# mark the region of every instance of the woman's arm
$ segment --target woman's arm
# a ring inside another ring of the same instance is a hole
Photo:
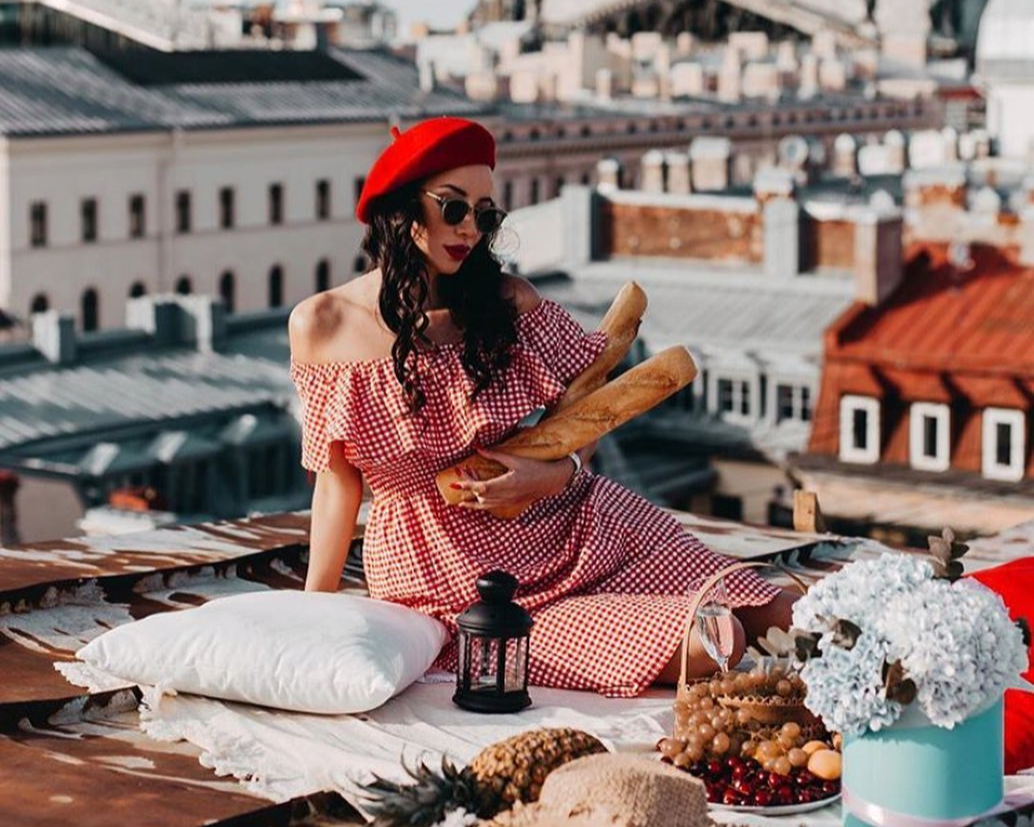
[[[312,500],[309,560],[305,586],[306,591],[337,591],[350,544],[354,536],[363,490],[361,473],[345,459],[340,444],[336,442],[331,451],[331,469],[317,474]]]

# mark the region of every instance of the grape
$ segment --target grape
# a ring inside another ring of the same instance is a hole
[[[715,729],[708,723],[700,724],[697,731],[704,742],[710,741],[715,735]]]
[[[784,679],[785,680],[780,680],[775,684],[776,693],[782,697],[787,697],[791,695],[793,691],[793,687],[789,681]]]
[[[791,771],[791,763],[786,756],[782,756],[775,759],[774,758],[772,770],[782,775],[788,775]]]
[[[723,732],[718,732],[714,737],[711,746],[712,751],[718,755],[723,755],[729,750],[731,742],[729,736]]]
[[[791,721],[784,724],[781,729],[781,733],[784,734],[793,739],[799,738],[801,734],[801,729],[799,724]]]
[[[801,767],[806,765],[808,761],[808,754],[803,749],[795,748],[790,750],[787,757],[793,767]]]

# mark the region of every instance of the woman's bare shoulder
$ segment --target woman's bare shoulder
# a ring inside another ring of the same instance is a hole
[[[530,281],[522,277],[503,272],[503,293],[506,298],[512,299],[515,303],[519,315],[536,308],[542,299],[541,295]]]
[[[347,361],[351,358],[352,340],[361,340],[370,323],[371,311],[369,304],[368,288],[371,274],[367,274],[342,286],[313,295],[300,302],[291,312],[288,326],[292,360],[299,362]]]

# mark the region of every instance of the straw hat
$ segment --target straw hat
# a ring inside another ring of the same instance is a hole
[[[553,771],[544,781],[538,802],[523,806],[519,804],[511,811],[500,814],[495,820],[483,823],[484,827],[571,827],[579,825],[586,827],[715,827],[707,814],[707,797],[703,783],[684,772],[655,760],[623,754],[597,754],[575,760]]]

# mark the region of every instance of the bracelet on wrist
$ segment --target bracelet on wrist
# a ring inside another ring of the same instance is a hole
[[[575,478],[582,469],[583,463],[577,452],[572,452],[566,456],[574,463],[574,470],[568,482],[568,484]]]

